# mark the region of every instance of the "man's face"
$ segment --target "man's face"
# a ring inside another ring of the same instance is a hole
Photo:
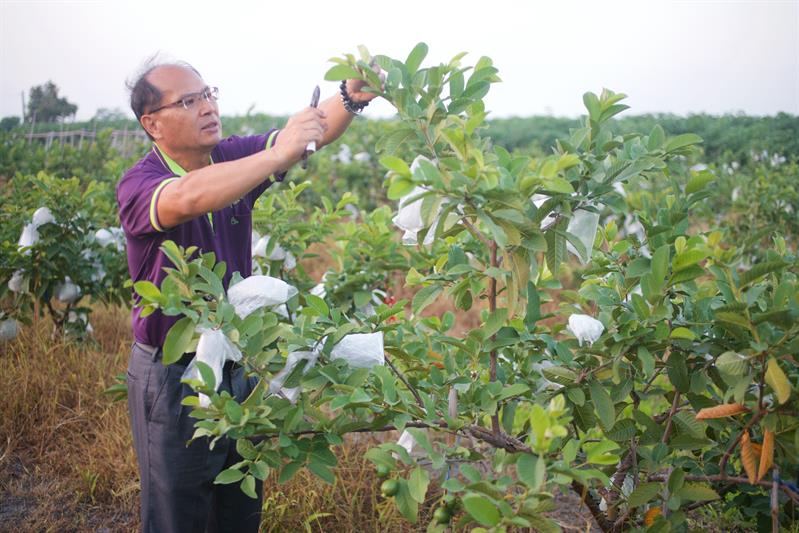
[[[193,96],[193,104],[187,109],[180,105],[166,107],[154,113],[142,116],[142,122],[157,142],[161,143],[175,150],[212,150],[221,139],[221,124],[217,102],[204,99],[199,95],[208,87],[202,78],[190,69],[177,66],[165,66],[154,69],[148,76],[148,81],[162,92],[162,98],[156,108],[177,102],[189,96]]]

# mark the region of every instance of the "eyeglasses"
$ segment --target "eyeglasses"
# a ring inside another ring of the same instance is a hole
[[[201,99],[210,102],[217,102],[219,91],[218,87],[206,87],[203,91],[186,95],[179,100],[159,107],[146,113],[151,114],[170,107],[182,107],[187,110],[194,108],[199,103]]]

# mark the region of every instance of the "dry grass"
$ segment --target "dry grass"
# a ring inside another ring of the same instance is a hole
[[[113,404],[103,392],[126,367],[131,335],[126,310],[98,308],[92,316],[95,335],[95,343],[79,345],[51,340],[51,327],[46,320],[23,330],[18,339],[0,346],[0,479],[0,531],[132,531],[138,527],[138,476],[124,401]],[[393,504],[378,497],[380,480],[376,478],[372,465],[362,457],[371,439],[350,439],[339,451],[340,466],[335,486],[326,485],[307,471],[301,471],[286,485],[278,486],[273,475],[267,484],[264,508],[263,531],[354,531],[410,531]],[[436,494],[431,490],[431,503]]]

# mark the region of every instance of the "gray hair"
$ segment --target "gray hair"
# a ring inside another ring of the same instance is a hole
[[[146,60],[133,80],[127,80],[126,85],[130,93],[130,106],[137,120],[140,121],[142,116],[147,113],[147,110],[157,105],[161,100],[163,96],[159,89],[149,82],[148,77],[151,72],[157,68],[169,66],[180,67],[188,69],[192,71],[201,77],[198,71],[191,65],[184,61],[163,61],[159,59],[159,54],[155,54]],[[151,136],[147,133],[148,137],[153,140]]]

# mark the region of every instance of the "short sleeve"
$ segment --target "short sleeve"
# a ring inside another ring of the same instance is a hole
[[[220,147],[225,160],[231,160],[249,156],[264,150],[269,150],[273,148],[275,144],[280,130],[273,129],[263,134],[245,137],[231,137],[220,143]],[[251,209],[254,205],[259,196],[273,183],[282,181],[288,172],[282,172],[269,177],[244,196]]]
[[[137,176],[128,176],[120,182],[117,192],[119,207],[120,221],[125,232],[134,237],[140,237],[150,234],[167,231],[160,224],[158,219],[156,206],[160,193],[167,184],[180,178],[170,174],[165,175]]]

